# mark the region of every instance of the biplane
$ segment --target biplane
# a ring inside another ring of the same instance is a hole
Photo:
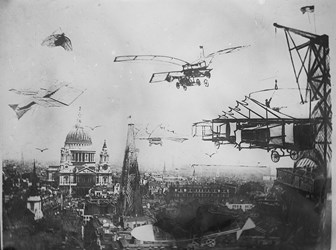
[[[20,104],[8,104],[13,109],[16,114],[18,119],[19,119],[28,111],[34,107],[34,105],[39,105],[45,107],[59,107],[68,106],[72,104],[80,95],[84,93],[85,90],[75,89],[77,88],[71,87],[69,83],[61,82],[63,83],[56,84],[47,89],[41,88],[38,90],[24,90],[10,89],[9,91],[13,92],[20,95],[31,96],[27,100]]]
[[[115,57],[114,62],[146,61],[153,61],[164,62],[180,66],[183,68],[181,70],[164,72],[153,73],[151,78],[149,82],[153,83],[166,81],[170,83],[176,81],[176,87],[178,90],[181,86],[186,91],[188,87],[195,86],[200,86],[202,79],[205,86],[209,88],[209,80],[208,80],[211,76],[211,70],[210,65],[213,59],[216,55],[227,54],[248,46],[239,46],[223,49],[205,56],[203,46],[200,47],[202,51],[200,59],[193,63],[188,62],[174,57],[158,55],[133,55],[119,56]]]
[[[277,108],[273,108],[249,96],[245,96],[245,99],[241,101],[236,101],[236,106],[229,107],[229,111],[223,111],[223,115],[211,120],[206,120],[193,124],[193,132],[194,136],[199,135],[199,128],[201,128],[201,135],[203,140],[213,142],[219,147],[223,144],[233,144],[240,150],[246,148],[256,148],[265,149],[271,152],[271,158],[273,162],[278,162],[281,157],[289,156],[291,159],[296,160],[300,151],[314,148],[313,136],[315,133],[315,123],[308,117],[294,117],[281,112]]]

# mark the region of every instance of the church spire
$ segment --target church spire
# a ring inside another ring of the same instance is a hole
[[[38,195],[37,183],[36,168],[35,159],[34,162],[33,168],[32,179],[32,185],[30,191],[30,196],[34,196]]]
[[[165,176],[167,172],[166,169],[166,164],[164,160],[163,174],[163,176]]]
[[[41,197],[40,196],[38,192],[37,185],[37,181],[36,170],[35,159],[34,162],[32,177],[32,185],[29,190],[29,195],[27,199],[27,207],[33,214],[34,212],[34,219],[37,220],[43,218],[42,205]]]

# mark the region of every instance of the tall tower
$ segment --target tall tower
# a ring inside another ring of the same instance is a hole
[[[109,164],[109,155],[107,147],[106,140],[104,140],[104,142],[100,155],[99,163],[97,168],[96,169],[96,181],[97,179],[96,185],[108,185],[112,184],[112,170]]]
[[[35,159],[34,161],[34,165],[32,179],[32,185],[30,188],[29,192],[29,196],[27,199],[27,208],[33,213],[35,214],[34,219],[37,220],[41,219],[43,217],[42,206],[42,201],[37,188],[37,179],[36,172]]]
[[[142,215],[142,199],[140,191],[140,176],[137,159],[137,154],[135,146],[134,124],[129,122],[128,126],[127,139],[124,158],[122,170],[121,182],[120,203],[120,214],[124,216],[137,216]]]
[[[163,171],[162,175],[163,177],[166,176],[167,173],[165,161],[164,163]]]

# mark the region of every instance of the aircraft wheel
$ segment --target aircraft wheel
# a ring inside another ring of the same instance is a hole
[[[209,83],[207,79],[204,79],[204,85],[207,87],[209,87]]]
[[[184,85],[183,88],[186,92],[187,88],[186,85],[185,87]]]
[[[201,247],[206,247],[204,246],[211,247],[215,247],[216,245],[216,240],[214,239],[205,239],[201,240]]]
[[[290,151],[290,158],[293,160],[297,160],[298,158],[298,152],[294,150]]]
[[[274,150],[271,152],[271,160],[276,163],[277,162],[280,160],[280,156],[278,152]]]
[[[211,73],[209,72],[205,72],[205,74],[204,75],[209,78],[211,77]]]
[[[210,239],[209,241],[208,239],[207,245],[210,247],[215,247],[216,245],[216,240],[214,239]]]
[[[198,79],[197,78],[196,83],[199,87],[201,84],[200,80]]]
[[[179,89],[180,87],[180,83],[178,82],[176,82],[176,88]]]
[[[173,77],[171,76],[167,76],[166,79],[168,82],[172,82],[173,81]]]

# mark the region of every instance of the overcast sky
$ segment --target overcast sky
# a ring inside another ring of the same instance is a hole
[[[147,0],[133,1],[128,0],[28,1],[0,1],[0,31],[0,79],[1,145],[3,158],[21,158],[21,151],[26,159],[50,160],[60,161],[60,148],[64,146],[65,137],[75,124],[79,105],[82,109],[83,124],[90,126],[103,125],[92,132],[93,142],[98,154],[106,138],[112,163],[121,163],[126,141],[128,115],[140,127],[154,127],[162,123],[182,135],[191,136],[191,123],[205,119],[214,118],[229,106],[233,106],[251,92],[274,87],[275,78],[281,88],[296,88],[295,81],[283,30],[275,31],[275,23],[319,34],[330,35],[331,69],[334,65],[332,54],[335,47],[335,24],[334,19],[335,1],[330,0],[308,1],[229,0],[225,1],[172,0],[168,1]],[[137,141],[140,167],[153,166],[162,169],[165,162],[168,169],[178,167],[182,164],[232,164],[269,165],[273,168],[294,164],[287,156],[276,164],[272,163],[268,152],[261,150],[237,150],[231,145],[222,146],[218,151],[211,142],[204,142],[196,137],[182,143],[164,141],[163,146],[149,146],[145,140]],[[211,64],[213,69],[209,89],[203,86],[189,88],[186,92],[166,82],[149,84],[151,73],[181,69],[177,66],[153,62],[131,63],[113,63],[115,56],[134,54],[152,54],[172,56],[192,62],[200,57],[200,44],[204,46],[205,54],[229,47],[244,45],[251,45],[237,52],[216,57]],[[56,81],[67,81],[76,87],[86,89],[85,93],[69,107],[57,108],[40,107],[28,112],[19,120],[8,105],[21,102],[23,97],[7,91],[11,88],[23,88],[36,89],[49,86]],[[41,42],[55,31],[65,33],[72,41],[73,51],[68,52],[60,47],[52,48],[41,46]],[[315,5],[315,13],[301,14],[300,8],[309,5]],[[34,147],[49,147],[48,151],[41,153]],[[217,152],[211,159],[205,154]],[[300,101],[297,94],[291,102]]]

